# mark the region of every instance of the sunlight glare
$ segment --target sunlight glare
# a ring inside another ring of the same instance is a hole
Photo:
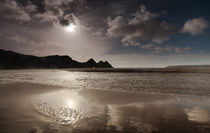
[[[73,32],[71,33],[75,32],[75,30],[76,26],[72,23],[70,24],[69,25],[65,27],[65,31],[68,32]]]
[[[72,109],[74,108],[74,102],[70,99],[68,100],[67,101],[67,106]]]

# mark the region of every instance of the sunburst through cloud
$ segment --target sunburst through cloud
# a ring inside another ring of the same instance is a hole
[[[68,25],[64,28],[66,32],[69,32],[74,33],[76,30],[76,25],[72,23]]]

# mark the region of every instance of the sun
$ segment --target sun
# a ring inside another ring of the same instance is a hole
[[[72,23],[70,24],[69,25],[65,27],[65,31],[68,32],[73,32],[71,33],[75,32],[75,30],[76,26]]]

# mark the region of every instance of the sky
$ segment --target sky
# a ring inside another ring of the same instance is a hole
[[[79,61],[86,61],[91,58],[97,61],[102,60],[107,60],[115,67],[137,68],[138,67],[163,67],[171,65],[187,65],[210,64],[210,0],[130,0],[0,0],[0,49],[10,50],[24,54],[28,54],[37,56],[58,55],[68,55],[72,58]]]

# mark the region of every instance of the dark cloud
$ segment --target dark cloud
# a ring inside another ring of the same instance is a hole
[[[0,16],[9,19],[14,19],[21,22],[35,21],[44,23],[48,23],[57,24],[61,26],[64,26],[69,24],[70,23],[74,23],[74,19],[75,15],[74,14],[78,12],[81,8],[85,6],[86,0],[47,0],[39,1],[41,0],[36,1],[32,0],[24,0],[26,1],[20,0],[8,0],[4,1],[0,1]]]
[[[53,0],[45,0],[45,10],[47,10],[43,13],[40,13],[35,16],[40,19],[42,20],[40,21],[49,22],[53,22],[53,24],[60,24],[61,26],[65,26],[70,24],[68,23],[75,23],[75,15],[81,8],[85,6],[86,0],[61,0],[57,1]]]
[[[136,12],[137,13],[131,15],[131,17],[126,19],[122,16],[118,16],[113,19],[109,18],[107,20],[108,27],[107,31],[109,36],[114,37],[122,37],[122,43],[126,46],[135,46],[140,45],[145,41],[147,41],[159,44],[166,41],[170,39],[170,35],[171,35],[177,32],[178,30],[177,26],[175,25],[170,24],[164,21],[159,21],[158,18],[161,15],[157,13],[153,13],[147,10],[145,6],[141,5],[143,6],[140,6],[140,10]]]
[[[9,0],[5,1],[0,1],[1,6],[0,7],[0,13],[1,17],[7,18],[9,19],[13,19],[21,21],[27,21],[31,20],[31,18],[30,13],[36,10],[36,6],[32,5],[30,5],[30,4],[24,7],[25,6],[22,6],[15,1],[13,0]]]

